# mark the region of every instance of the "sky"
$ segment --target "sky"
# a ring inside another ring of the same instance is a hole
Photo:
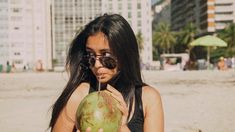
[[[160,0],[151,0],[152,5],[158,1]]]

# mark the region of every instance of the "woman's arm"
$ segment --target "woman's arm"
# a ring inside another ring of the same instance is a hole
[[[52,128],[52,132],[72,132],[73,129],[75,124],[76,116],[77,107],[78,107],[82,99],[88,94],[89,90],[89,84],[87,83],[83,83],[78,86],[78,87],[73,93],[69,99],[67,103],[63,109],[60,113],[54,126],[54,128]]]
[[[164,132],[164,114],[162,104],[161,97],[158,91],[155,89],[149,86],[144,86],[146,87],[143,87],[142,99],[143,103],[144,113],[144,132]]]

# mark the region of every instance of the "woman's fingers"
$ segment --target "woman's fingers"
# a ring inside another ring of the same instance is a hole
[[[91,132],[91,128],[89,126],[86,130],[86,132]]]
[[[91,132],[91,128],[89,126],[86,130],[86,132]],[[103,129],[101,128],[97,131],[99,132],[103,132]]]
[[[117,90],[115,88],[108,84],[107,86],[107,90],[114,94],[118,96],[121,96],[122,98],[122,94]]]
[[[115,98],[119,103],[118,102],[117,106],[123,114],[125,116],[129,115],[128,114],[128,108],[126,102],[125,102],[123,97],[122,94],[110,85],[107,86],[107,90],[105,90],[105,92]]]
[[[113,97],[122,105],[126,107],[127,106],[121,93],[114,88],[110,85],[108,85],[107,87],[107,91],[106,89],[105,92]]]
[[[110,95],[114,98],[119,102],[117,105],[118,109],[122,112],[122,122],[121,120],[122,123],[120,124],[125,125],[127,123],[128,109],[128,107],[121,93],[110,85],[107,85],[107,90],[105,90],[106,93]]]

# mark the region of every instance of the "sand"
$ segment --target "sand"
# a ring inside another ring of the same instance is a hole
[[[235,132],[235,70],[223,71],[206,71],[143,71],[143,77],[146,82],[152,86],[158,89],[161,94],[164,109],[165,121],[165,132],[172,132]],[[57,98],[67,82],[67,73],[55,73],[51,72],[35,73],[28,72],[30,73],[9,73],[11,74],[1,73],[0,76],[0,123],[1,132],[42,132],[47,131],[48,124],[50,119],[50,107]]]

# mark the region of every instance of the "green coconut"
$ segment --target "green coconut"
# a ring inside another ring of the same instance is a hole
[[[89,94],[83,99],[78,107],[76,115],[77,126],[78,128],[81,132],[85,132],[88,127],[90,127],[92,131],[92,132],[96,132],[101,128],[102,128],[104,132],[118,132],[118,131],[121,121],[122,114],[120,110],[118,109],[117,104],[118,102],[112,96],[108,94],[103,91],[98,91],[100,92],[94,92],[90,94]]]

